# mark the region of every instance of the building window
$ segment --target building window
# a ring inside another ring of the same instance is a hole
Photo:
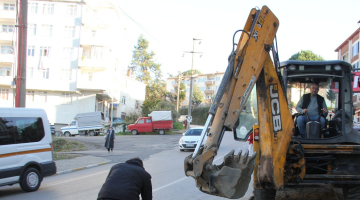
[[[51,47],[46,47],[40,46],[40,56],[47,57],[51,56],[50,55],[50,51]]]
[[[92,30],[92,37],[96,37],[96,30]]]
[[[28,9],[29,13],[37,14],[38,12],[38,3],[28,3]]]
[[[92,81],[93,79],[93,73],[90,73],[89,71],[88,76],[88,81]]]
[[[46,3],[48,4],[43,4],[43,14],[54,14],[54,4]]]
[[[10,89],[0,89],[0,100],[8,100],[9,90]]]
[[[15,10],[15,4],[8,4],[4,3],[4,10]]]
[[[121,103],[124,105],[126,105],[126,96],[122,96]]]
[[[359,53],[359,41],[355,43],[354,43],[352,47],[352,57],[353,57]]]
[[[43,25],[42,26],[42,35],[47,36],[52,36],[52,33],[53,27],[54,26],[45,24]]]
[[[33,102],[34,102],[34,93],[36,92],[32,91],[27,91],[27,97],[26,97],[28,101]]]
[[[346,54],[342,56],[342,60],[348,62],[348,53],[346,53]]]
[[[135,105],[135,109],[139,109],[140,107],[140,101],[137,101],[136,99]]]
[[[28,24],[28,33],[27,31],[28,35],[36,35],[36,29],[37,25],[35,24]]]
[[[64,80],[71,80],[72,78],[71,69],[62,69],[61,75],[61,79]]]
[[[220,76],[217,76],[216,79],[216,81],[220,81]]]
[[[71,93],[62,93],[61,100],[62,100],[62,104],[71,104],[72,100],[72,96]]]
[[[45,79],[49,79],[49,68],[45,68],[47,69],[40,69],[41,75],[42,73],[42,78]]]
[[[68,15],[70,15],[75,16],[77,12],[77,6],[75,5],[67,5],[67,11],[66,11]]]
[[[14,25],[2,25],[2,32],[14,32]]]
[[[73,54],[74,48],[70,47],[66,47],[64,48],[63,49],[63,58],[73,59],[71,58],[73,58]]]
[[[65,26],[64,29],[64,37],[75,37],[75,26]]]
[[[10,76],[10,68],[0,68],[0,76]]]
[[[34,68],[32,67],[28,67],[26,71],[26,74],[27,78],[33,78],[34,74]]]
[[[27,56],[32,56],[33,58],[35,50],[35,46],[28,46],[27,52]]]
[[[47,102],[47,92],[40,92],[42,91],[39,92],[40,102]]]
[[[12,54],[12,46],[1,46],[1,54]]]

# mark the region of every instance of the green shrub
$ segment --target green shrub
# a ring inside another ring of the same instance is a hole
[[[173,125],[173,129],[179,130],[183,130],[184,128],[181,122],[175,122]]]

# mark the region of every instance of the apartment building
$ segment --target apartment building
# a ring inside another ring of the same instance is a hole
[[[337,60],[343,60],[350,63],[353,67],[354,69],[359,68],[360,68],[360,59],[359,55],[360,49],[360,28],[359,28],[354,32],[338,47],[335,50],[338,54]],[[359,122],[360,122],[360,88],[357,84],[360,76],[360,70],[354,70],[354,85],[353,89],[354,95],[353,99],[355,108],[356,108],[354,119]]]
[[[67,124],[78,113],[85,112],[102,111],[108,118],[113,112],[113,116],[125,118],[127,114],[136,109],[135,103],[129,105],[119,103],[124,93],[133,90],[134,85],[141,88],[136,96],[127,97],[141,105],[145,97],[145,85],[124,75],[123,70],[120,66],[120,58],[112,51],[113,45],[120,46],[111,42],[112,30],[108,23],[109,14],[114,20],[117,16],[116,9],[110,2],[74,0],[70,1],[30,1],[28,3],[28,21],[26,87],[26,107],[39,107],[45,109],[51,123]],[[16,0],[0,0],[0,21],[2,28],[0,35],[1,52],[0,57],[0,103],[2,107],[14,107],[14,86],[11,82],[16,74],[16,46],[17,34],[15,26],[16,22]],[[128,84],[120,84],[125,80]]]
[[[193,85],[199,87],[200,90],[203,91],[203,105],[204,105],[211,102],[211,99],[213,99],[218,89],[222,79],[224,75],[224,72],[218,72],[214,73],[202,74],[193,75]],[[191,76],[182,76],[181,81],[184,82],[185,86],[186,93],[186,97],[184,101],[180,102],[180,107],[188,107],[189,103],[190,86],[190,82]],[[178,79],[178,77],[172,77],[167,79],[167,84],[166,89],[167,91],[177,95]]]

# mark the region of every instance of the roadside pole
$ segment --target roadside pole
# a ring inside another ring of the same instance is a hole
[[[28,1],[26,0],[20,0],[19,2],[18,17],[18,24],[15,26],[18,27],[18,49],[17,70],[17,74],[15,78],[16,90],[15,95],[15,107],[25,107],[26,97],[26,62],[27,34],[27,15]]]

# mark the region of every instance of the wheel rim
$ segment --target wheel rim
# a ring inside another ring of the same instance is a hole
[[[30,172],[27,177],[27,183],[29,187],[33,187],[32,188],[37,186],[39,182],[39,178],[37,174],[38,173],[32,172]]]
[[[137,133],[136,129],[135,131],[134,129],[132,132],[133,135],[136,135]]]
[[[65,133],[65,136],[68,137],[71,135],[69,133]]]
[[[160,130],[159,132],[162,136],[165,132],[164,130]]]

